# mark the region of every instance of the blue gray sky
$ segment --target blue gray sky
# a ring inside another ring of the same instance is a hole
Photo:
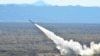
[[[63,23],[100,23],[100,0],[0,0],[0,22],[25,22],[29,20],[30,19],[34,20],[32,21],[41,22],[50,22],[48,23],[52,22],[50,23],[54,22],[53,23],[59,22],[58,23],[62,22],[61,23],[65,22]],[[13,6],[11,5],[9,5],[7,4],[17,4]],[[28,6],[23,6],[23,4],[25,4]],[[30,6],[32,5],[37,5],[35,6]],[[7,6],[2,6],[4,5],[8,5]],[[1,5],[2,3],[3,5]],[[18,7],[17,5],[18,3]],[[27,5],[28,4],[30,5]],[[20,5],[22,6],[19,6]],[[40,7],[37,7],[38,6]],[[44,7],[41,7],[42,6]]]
[[[39,1],[42,1],[46,3],[47,4],[54,6],[56,5],[57,6],[66,6],[70,5],[75,6],[79,5],[82,6],[95,6],[100,7],[100,0],[0,0],[0,4],[33,4]]]

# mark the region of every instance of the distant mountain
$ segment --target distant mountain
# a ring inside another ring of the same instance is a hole
[[[50,6],[50,5],[41,0],[38,1],[32,5],[36,6]]]
[[[0,5],[0,21],[27,21],[28,19],[32,19],[33,21],[40,22],[63,22],[67,23],[74,22],[79,22],[77,23],[84,22],[82,23],[87,22],[95,22],[93,23],[98,22],[98,23],[100,22],[99,18],[100,20],[100,8],[98,7],[88,7],[74,6],[76,7],[70,6],[65,6],[61,7],[57,6],[41,6],[27,5]]]

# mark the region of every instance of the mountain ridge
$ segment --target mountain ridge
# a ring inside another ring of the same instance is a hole
[[[92,21],[93,23],[96,18],[97,21],[94,22],[100,22],[99,21],[98,19],[100,18],[100,8],[98,7],[88,7],[74,6],[61,6],[63,7],[57,6],[41,6],[27,5],[26,4],[24,5],[8,4],[10,5],[0,5],[0,21],[25,21],[29,19],[32,19],[37,22],[86,22],[90,21],[90,24]]]

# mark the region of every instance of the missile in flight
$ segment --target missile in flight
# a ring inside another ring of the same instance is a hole
[[[90,42],[90,47],[85,46],[87,45],[82,45],[77,41],[72,40],[72,39],[68,41],[69,40],[65,40],[61,37],[56,35],[56,34],[49,30],[35,23],[30,20],[29,21],[33,24],[39,29],[50,39],[56,44],[56,48],[60,51],[61,55],[68,56],[96,56],[94,55],[100,56],[99,53],[100,55],[100,43],[97,44],[93,42]]]
[[[82,48],[82,47],[79,42],[76,42],[72,40],[69,41],[65,40],[61,37],[56,35],[56,34],[49,30],[35,23],[30,20],[29,21],[33,24],[39,29],[50,39],[56,44],[56,48],[59,50],[60,50],[61,55],[69,55],[67,56],[72,55],[78,55]]]

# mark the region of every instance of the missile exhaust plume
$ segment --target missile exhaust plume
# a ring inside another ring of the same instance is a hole
[[[80,56],[97,56],[98,54],[100,54],[100,43],[96,44],[93,42],[90,43],[90,47],[88,47],[86,45],[81,45],[78,41],[75,41],[72,39],[68,41],[68,40],[64,40],[62,37],[58,36],[55,34],[52,31],[48,30],[45,28],[35,23],[34,23],[31,21],[31,23],[33,23],[38,28],[50,39],[56,44],[56,48],[60,51],[61,55],[71,56],[71,55],[78,56],[79,54]],[[99,55],[100,56],[100,55]]]

